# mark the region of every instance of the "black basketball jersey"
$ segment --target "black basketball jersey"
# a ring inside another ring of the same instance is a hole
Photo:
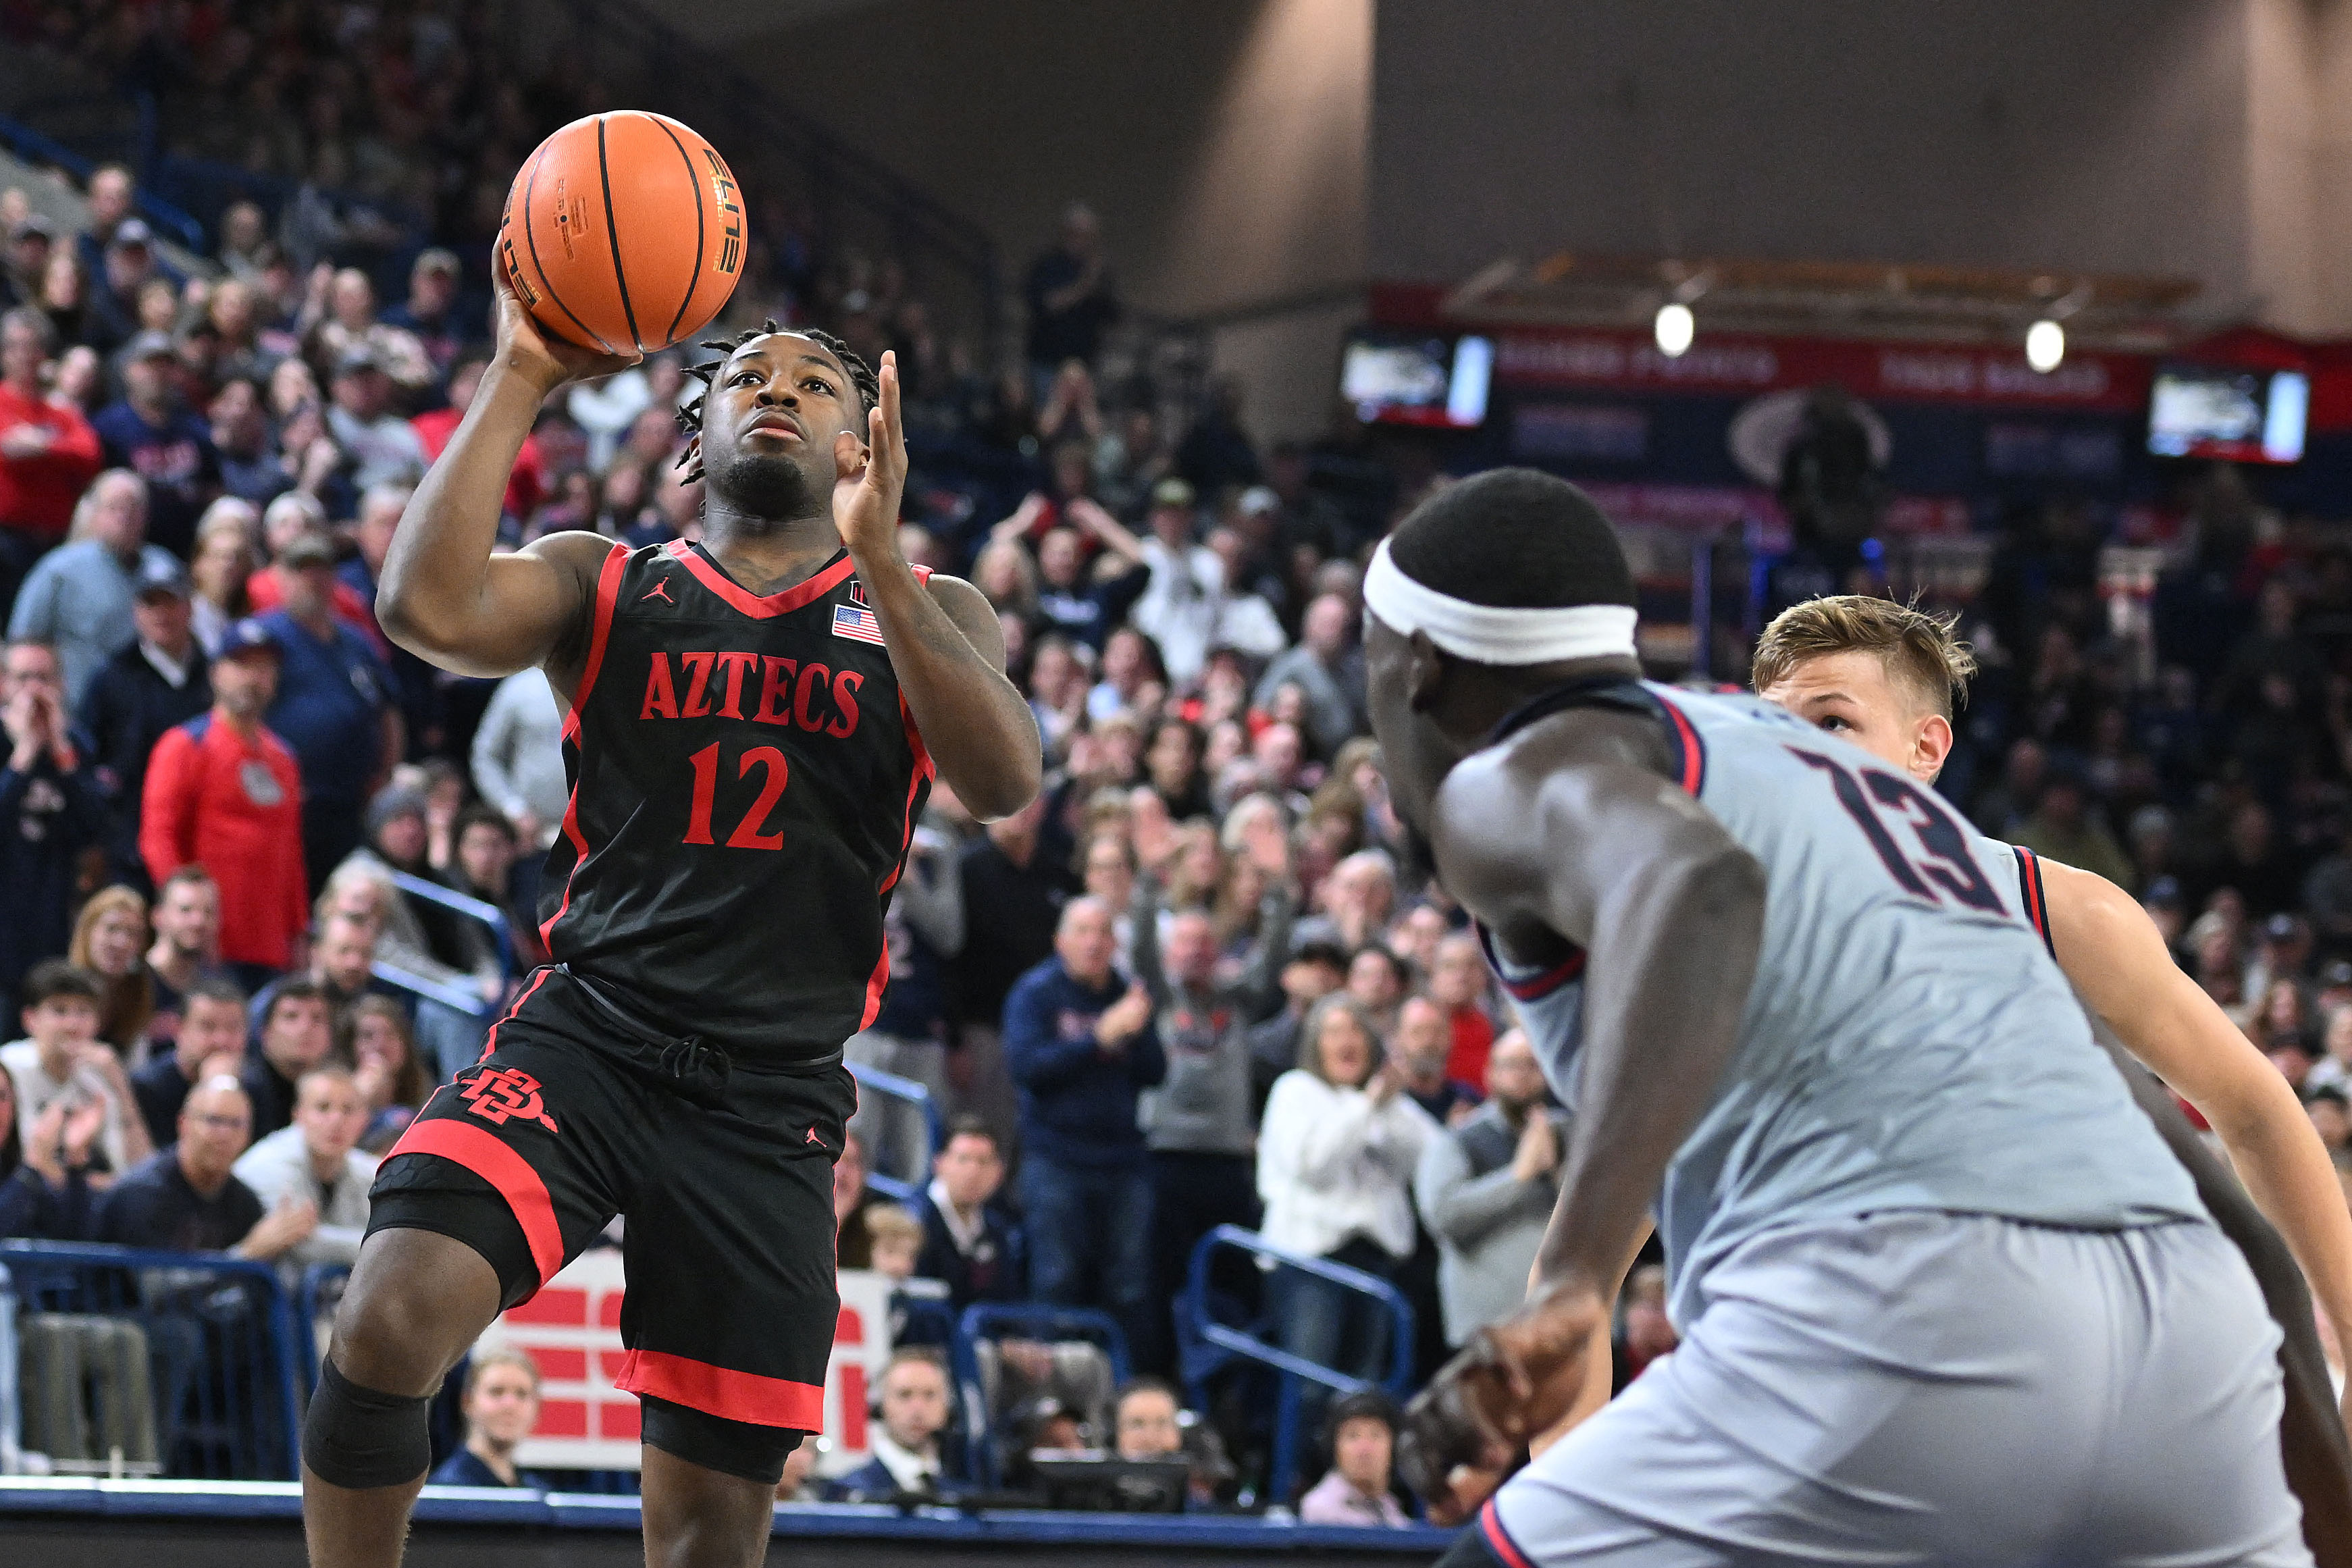
[[[747,1065],[782,1065],[826,1058],[877,1016],[889,971],[882,921],[934,771],[899,689],[877,621],[845,551],[796,587],[761,597],[737,584],[699,546],[678,542],[634,551],[616,543],[600,573],[590,646],[563,737],[572,802],[549,861],[542,930],[551,955],[653,1028],[698,1037]]]

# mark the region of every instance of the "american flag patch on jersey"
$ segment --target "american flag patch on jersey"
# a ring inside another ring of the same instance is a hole
[[[834,609],[833,635],[880,646],[885,642],[875,613],[868,607],[852,605],[838,605]]]

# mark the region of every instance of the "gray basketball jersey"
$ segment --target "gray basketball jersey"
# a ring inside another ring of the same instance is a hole
[[[2206,1215],[2189,1178],[2136,1106],[2047,948],[2032,858],[1982,837],[1930,792],[1856,748],[1754,698],[1698,695],[1627,680],[1571,687],[1520,709],[1499,733],[1572,705],[1648,710],[1664,725],[1685,787],[1764,867],[1768,881],[1761,953],[1733,1058],[1705,1114],[1670,1163],[1656,1206],[1675,1321],[1689,1321],[1703,1304],[1697,1287],[1716,1260],[1766,1228],[1894,1209],[1984,1215],[2103,1231]],[[1582,952],[1539,972],[1508,963],[1488,944],[1556,1094],[1573,1108],[1582,1037]]]

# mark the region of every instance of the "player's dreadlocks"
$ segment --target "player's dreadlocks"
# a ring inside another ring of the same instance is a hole
[[[700,434],[707,391],[715,372],[732,353],[760,337],[785,333],[804,337],[829,351],[845,368],[861,400],[861,411],[870,411],[879,401],[878,376],[841,338],[814,327],[782,328],[772,318],[765,320],[759,328],[747,330],[727,342],[704,342],[697,346],[721,351],[721,359],[686,368],[685,374],[703,383],[706,392],[679,407],[675,415],[681,432],[690,437]],[[689,483],[702,477],[699,445],[689,443],[673,466],[691,464],[684,479]]]

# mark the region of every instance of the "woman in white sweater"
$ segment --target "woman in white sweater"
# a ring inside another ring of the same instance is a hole
[[[1257,1182],[1265,1210],[1261,1235],[1272,1245],[1387,1278],[1412,1253],[1416,1235],[1411,1185],[1421,1151],[1439,1129],[1401,1087],[1401,1079],[1383,1062],[1381,1043],[1362,1005],[1343,992],[1326,997],[1309,1013],[1300,1034],[1299,1065],[1276,1079],[1267,1101],[1259,1136]],[[1293,1269],[1277,1268],[1269,1279],[1269,1299],[1285,1348],[1310,1361],[1366,1379],[1381,1376],[1388,1362],[1387,1313],[1369,1297]],[[1307,1415],[1323,1402],[1320,1391],[1307,1391]]]

